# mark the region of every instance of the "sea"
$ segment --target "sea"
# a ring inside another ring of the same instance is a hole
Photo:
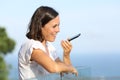
[[[82,54],[84,53],[80,54],[82,53],[74,53],[76,54],[71,54],[71,59],[73,66],[75,66],[78,70],[79,72],[79,76],[86,76],[90,78],[92,79],[86,79],[89,80],[120,80],[120,53],[88,53]],[[6,62],[10,64],[13,67],[10,70],[9,76],[9,80],[18,80],[18,68],[17,68],[18,66],[17,55],[10,55],[6,57],[5,58]],[[80,80],[78,79],[73,79],[76,80]],[[85,80],[84,78],[83,80]]]

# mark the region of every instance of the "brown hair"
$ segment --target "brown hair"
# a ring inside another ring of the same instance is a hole
[[[28,27],[28,31],[26,35],[27,38],[41,41],[41,43],[44,39],[43,35],[42,34],[41,28],[45,26],[45,24],[46,24],[51,20],[55,18],[57,15],[58,17],[58,12],[53,9],[53,8],[46,6],[42,6],[38,8],[37,9],[34,13],[32,17]]]

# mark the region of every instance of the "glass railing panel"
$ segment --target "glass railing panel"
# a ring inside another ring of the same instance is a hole
[[[90,80],[91,74],[91,69],[92,68],[83,66],[80,66],[76,67],[76,68],[78,72],[78,76],[75,76],[75,75],[71,73],[65,74],[62,78],[62,80]]]
[[[65,75],[61,77],[59,73],[49,74],[44,76],[40,76],[35,78],[29,79],[27,80],[77,80],[81,79],[84,80],[88,80],[88,77],[89,79],[91,75],[91,71],[90,67],[79,66],[75,68],[78,70],[78,76],[77,77],[73,74],[69,73],[67,74],[63,74]],[[18,80],[18,70],[16,69],[10,69],[9,72],[1,70],[0,73],[0,77],[3,77],[4,76],[8,78],[8,79],[5,80]]]
[[[109,77],[111,76],[107,77],[103,76],[100,76],[96,77],[91,77],[91,80],[120,80],[120,76],[113,76]]]
[[[56,73],[43,76],[40,76],[36,78],[30,79],[28,80],[90,80],[91,75],[91,71],[90,67],[79,66],[77,67],[76,68],[78,72],[78,76],[73,75],[75,74],[70,73],[66,74],[66,73],[61,77],[59,73]]]
[[[29,79],[27,80],[120,80],[120,76],[108,76],[110,77],[102,76],[96,76],[98,77],[91,75],[91,69],[92,68],[83,66],[79,66],[75,68],[78,70],[78,74],[77,78],[74,74],[68,73],[70,74],[64,74],[64,76],[60,77],[60,74],[58,73],[51,74],[44,76],[40,76],[35,78]],[[18,70],[16,69],[10,69],[10,72],[6,71],[0,70],[0,80],[18,80]]]

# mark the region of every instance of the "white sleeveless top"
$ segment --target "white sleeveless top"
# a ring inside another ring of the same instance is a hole
[[[36,41],[32,39],[28,39],[24,44],[23,43],[19,51],[18,58],[18,64],[19,76],[19,80],[24,80],[38,77],[44,75],[49,74],[49,72],[45,70],[42,66],[38,64],[34,61],[30,61],[32,52],[34,47],[34,49],[40,49],[44,51],[45,53],[46,51],[46,49],[45,48],[40,41]],[[54,60],[59,57],[57,55],[56,52],[56,51],[52,44],[49,42],[47,42],[48,49],[50,58],[53,60]]]

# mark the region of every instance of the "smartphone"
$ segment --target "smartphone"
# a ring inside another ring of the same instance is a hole
[[[68,41],[71,41],[77,38],[82,34],[80,33],[68,39]]]

